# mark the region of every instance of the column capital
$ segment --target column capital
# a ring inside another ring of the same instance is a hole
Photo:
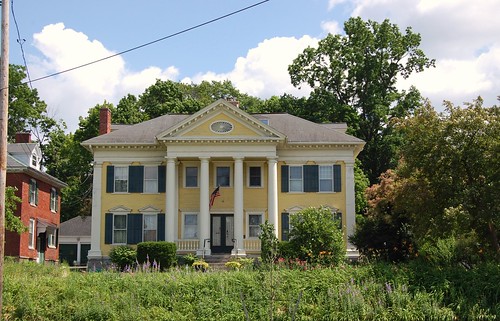
[[[92,161],[91,164],[91,166],[96,167],[102,167],[103,163],[102,161]]]
[[[245,157],[243,156],[234,156],[233,159],[235,161],[243,161]]]
[[[270,163],[274,163],[278,161],[278,157],[277,156],[273,156],[271,157],[267,157],[268,162]]]
[[[177,161],[177,157],[171,156],[166,156],[164,157],[167,161],[168,162],[175,162]]]
[[[204,156],[200,156],[202,157],[198,157],[201,162],[208,162],[210,159],[210,157]]]

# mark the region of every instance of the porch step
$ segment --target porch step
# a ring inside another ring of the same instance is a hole
[[[205,256],[204,260],[208,263],[211,269],[224,270],[226,269],[225,264],[226,263],[231,260],[232,257],[231,254],[214,254],[209,256]]]

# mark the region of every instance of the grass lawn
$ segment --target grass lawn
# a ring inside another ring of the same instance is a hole
[[[333,268],[313,269],[306,267],[292,269],[274,266],[270,269],[196,272],[189,268],[177,268],[165,273],[155,272],[71,272],[67,266],[43,266],[32,263],[17,263],[6,260],[4,269],[3,320],[218,320],[465,320],[500,320],[500,265],[491,263],[468,269],[461,266],[447,267],[432,267],[418,262],[396,265],[382,263],[353,266],[343,265]]]

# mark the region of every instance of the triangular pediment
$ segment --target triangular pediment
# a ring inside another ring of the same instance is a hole
[[[305,208],[297,205],[286,209],[285,210],[286,213],[295,213],[300,211],[304,209]]]
[[[139,209],[139,212],[142,213],[157,213],[161,212],[161,209],[158,208],[151,205],[150,205],[143,207]]]
[[[108,210],[108,212],[115,213],[129,213],[133,210],[125,206],[120,205],[115,207],[114,207]]]
[[[273,141],[277,142],[285,139],[284,135],[237,107],[231,103],[221,99],[188,117],[178,124],[159,134],[156,138],[160,141],[169,141],[167,142],[204,141]]]

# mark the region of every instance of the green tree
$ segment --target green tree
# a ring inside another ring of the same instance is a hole
[[[345,257],[345,245],[341,229],[339,227],[339,222],[335,220],[330,209],[326,208],[315,208],[311,207],[291,215],[290,218],[290,224],[293,228],[290,229],[289,235],[290,243],[298,255],[300,259],[306,260],[311,263],[336,264],[340,263]]]
[[[500,112],[499,106],[483,107],[483,100],[479,98],[471,103],[466,103],[464,107],[455,106],[449,102],[445,102],[445,112],[437,113],[430,104],[418,109],[414,116],[401,122],[401,128],[405,135],[406,142],[402,149],[402,161],[397,172],[405,180],[400,189],[398,204],[406,209],[415,227],[415,234],[421,239],[436,239],[468,233],[477,234],[481,243],[487,245],[500,259],[500,248],[498,240],[498,228],[500,221]]]
[[[413,88],[408,92],[397,91],[396,84],[398,77],[406,78],[414,72],[421,72],[426,68],[434,65],[434,60],[428,59],[419,47],[421,39],[419,34],[414,33],[408,27],[403,35],[397,26],[386,20],[381,23],[370,21],[364,22],[360,17],[350,19],[344,23],[345,35],[329,35],[320,41],[317,48],[307,47],[293,62],[289,67],[292,84],[297,87],[304,83],[310,86],[313,90],[311,97],[316,103],[316,115],[322,115],[318,122],[347,122],[354,134],[367,142],[360,156],[364,170],[372,183],[376,182],[379,175],[396,163],[392,138],[391,118],[409,114],[416,105],[409,104],[419,92]],[[408,94],[412,99],[406,98]]]
[[[17,207],[17,203],[21,203],[21,199],[16,195],[17,188],[10,186],[6,187],[5,221],[5,229],[9,231],[15,232],[20,234],[27,231],[27,227],[23,224],[19,217],[15,215],[15,212]]]
[[[16,65],[9,65],[9,109],[8,132],[8,140],[13,141],[16,133],[29,131],[34,135],[40,144],[46,143],[48,135],[51,131],[65,127],[64,123],[57,121],[48,115],[46,103],[39,98],[37,90],[29,87],[28,84],[23,82],[26,77],[25,67]]]

